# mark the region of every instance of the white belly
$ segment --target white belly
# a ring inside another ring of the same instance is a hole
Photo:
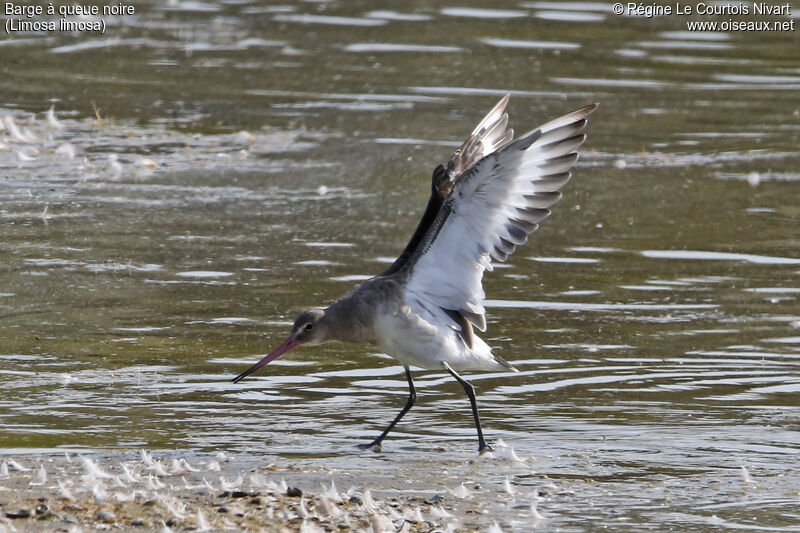
[[[473,348],[468,348],[460,338],[455,330],[448,326],[434,324],[415,313],[409,307],[405,306],[399,313],[381,315],[376,322],[379,349],[405,365],[428,369],[441,369],[444,361],[457,370],[507,370],[501,365],[492,356],[490,347],[475,335]]]

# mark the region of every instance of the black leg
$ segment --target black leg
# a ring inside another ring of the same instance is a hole
[[[479,443],[479,453],[483,453],[485,451],[492,451],[492,449],[486,442],[483,435],[481,427],[479,414],[477,409],[477,405],[473,386],[468,382],[462,378],[445,362],[443,365],[446,370],[462,385],[470,401],[471,406],[477,430]]]
[[[417,398],[416,392],[409,367],[405,367],[406,376],[408,381],[409,389],[409,396],[406,404],[396,417],[382,433],[373,441],[367,444],[357,445],[361,448],[375,448],[376,450],[380,450],[381,444],[382,441],[393,428],[410,409],[414,404]]]

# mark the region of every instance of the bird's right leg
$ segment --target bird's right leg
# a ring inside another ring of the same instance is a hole
[[[479,442],[479,453],[483,453],[487,451],[493,451],[492,447],[486,443],[482,430],[473,386],[468,382],[462,378],[445,362],[442,362],[444,367],[463,387],[469,399],[477,431]]]
[[[358,447],[367,449],[374,447],[376,451],[380,451],[382,441],[393,428],[410,409],[414,404],[417,398],[416,392],[409,367],[405,366],[406,377],[407,377],[409,388],[409,396],[406,404],[397,416],[381,434],[373,441],[367,444],[358,445]]]

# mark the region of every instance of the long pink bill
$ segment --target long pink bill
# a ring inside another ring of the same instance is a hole
[[[292,336],[290,336],[279,346],[269,354],[245,371],[233,379],[233,383],[237,383],[249,375],[298,346],[300,344],[294,340]]]

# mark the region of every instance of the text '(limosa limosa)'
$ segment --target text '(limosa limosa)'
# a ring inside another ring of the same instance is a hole
[[[303,312],[295,321],[286,341],[232,381],[239,381],[298,346],[337,341],[372,344],[404,365],[410,396],[402,410],[378,437],[363,447],[379,449],[384,438],[414,404],[417,398],[410,368],[444,369],[462,385],[469,399],[477,431],[480,452],[490,449],[482,432],[473,386],[457,373],[466,370],[516,370],[473,332],[486,330],[482,277],[485,270],[492,270],[492,260],[505,261],[550,214],[549,208],[561,198],[561,189],[571,177],[570,169],[578,159],[577,149],[584,143],[587,118],[598,106],[591,104],[547,123],[515,139],[505,109],[510,97],[506,94],[484,118],[446,164],[433,170],[431,195],[425,212],[407,247],[386,271],[364,282],[326,308]]]

